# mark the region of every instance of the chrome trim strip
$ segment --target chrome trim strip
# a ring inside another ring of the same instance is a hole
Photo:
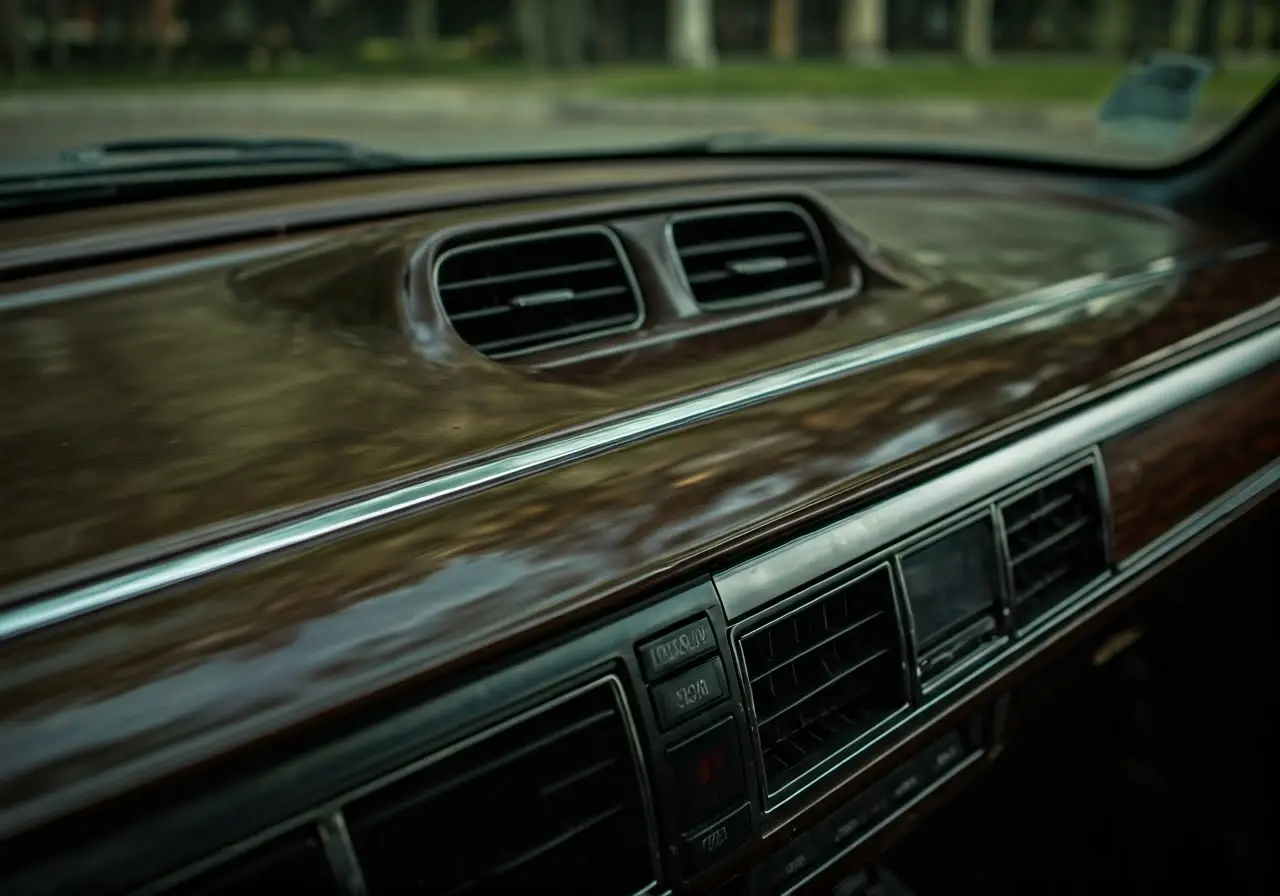
[[[342,811],[337,810],[319,821],[318,832],[322,846],[341,891],[347,896],[367,896],[367,886]]]
[[[107,292],[142,286],[229,266],[259,261],[303,249],[316,243],[318,239],[296,239],[287,242],[223,253],[217,255],[152,267],[138,271],[102,277],[92,277],[76,282],[0,295],[0,312],[12,311],[60,301],[67,301]]]
[[[509,453],[302,519],[245,535],[97,580],[0,611],[0,643],[266,556],[412,512],[509,479],[544,471],[856,373],[953,344],[993,329],[1078,308],[1117,293],[1162,284],[1206,262],[1202,260],[1162,266],[1148,265],[1135,272],[1110,279],[1100,275],[1078,278],[833,354],[552,440],[516,448]]]
[[[1262,332],[1166,373],[913,489],[886,500],[823,529],[782,546],[713,577],[729,622],[741,618],[775,599],[901,539],[925,525],[984,500],[993,493],[1038,473],[1075,453],[1091,450],[1101,441],[1146,422],[1280,360],[1280,326]]]

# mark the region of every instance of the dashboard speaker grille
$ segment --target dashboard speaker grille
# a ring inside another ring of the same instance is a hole
[[[797,205],[780,204],[749,206],[678,216],[671,221],[671,240],[691,293],[701,308],[714,311],[774,300],[803,297],[823,291],[826,286],[826,260],[819,234],[810,216]]]
[[[887,565],[849,581],[741,638],[741,648],[757,726],[764,775],[771,794],[797,780],[907,705],[908,698],[893,584]]]
[[[1105,525],[1095,465],[1090,463],[1051,480],[999,506],[1006,543],[1010,582],[1016,622],[1021,626],[1034,621],[1065,601],[1108,570]]]
[[[501,358],[635,328],[643,322],[643,305],[627,259],[612,232],[596,226],[459,246],[444,253],[436,265],[435,287],[451,325],[462,339],[489,357]]]
[[[617,690],[607,681],[476,738],[422,769],[385,786],[351,805],[345,812],[355,849],[371,894],[414,892],[437,894],[554,891],[569,887],[603,895],[640,892],[653,881],[650,844],[639,774]]]

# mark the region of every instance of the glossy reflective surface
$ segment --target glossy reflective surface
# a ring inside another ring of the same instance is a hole
[[[1280,371],[1273,366],[1146,426],[1106,442],[1103,451],[1110,479],[1117,559],[1123,561],[1241,481],[1249,472],[1265,467],[1280,455]]]
[[[654,588],[737,559],[783,529],[848,506],[949,452],[1222,338],[1211,329],[1272,299],[1280,282],[1280,254],[1270,250],[1125,288],[804,390],[582,462],[484,490],[367,532],[277,556],[5,645],[0,664],[7,699],[0,710],[0,835],[398,688],[460,672],[501,651],[604,613]],[[1059,281],[1097,274],[1100,261],[1122,268],[1217,248],[1186,224],[1039,196],[1042,216],[1000,194],[966,199],[998,233],[1022,235],[1021,255],[1000,252],[960,207],[953,186],[932,200],[924,188],[866,197],[835,181],[824,188],[832,205],[910,275],[907,288],[872,288],[859,304],[795,330],[668,368],[646,364],[581,379],[491,364],[455,345],[424,357],[397,328],[395,302],[410,251],[436,228],[481,215],[473,210],[338,235],[277,258],[183,274],[72,301],[33,304],[5,313],[0,328],[0,377],[25,384],[0,396],[6,463],[0,566],[9,585],[155,540],[190,545],[190,533],[324,501],[714,385],[724,384]],[[1072,249],[1053,253],[1068,232]]]

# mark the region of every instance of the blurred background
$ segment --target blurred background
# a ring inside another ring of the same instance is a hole
[[[1274,78],[1280,53],[1280,0],[0,0],[0,123],[5,160],[123,137],[179,133],[264,133],[342,138],[424,156],[628,146],[710,132],[745,130],[861,141],[938,141],[1048,152],[1099,154],[1093,112],[1131,63],[1158,49],[1190,53],[1212,60],[1219,68],[1208,84],[1189,141],[1207,139],[1231,121]]]

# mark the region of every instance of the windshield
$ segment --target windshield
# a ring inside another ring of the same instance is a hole
[[[878,147],[979,150],[1148,165],[1168,162],[1214,140],[1269,86],[1280,58],[1280,3],[1269,0],[609,0],[6,0],[0,10],[6,78],[0,101],[5,137],[0,143],[2,173],[92,168],[135,169],[178,161],[341,164],[635,150],[714,138],[703,148]]]

